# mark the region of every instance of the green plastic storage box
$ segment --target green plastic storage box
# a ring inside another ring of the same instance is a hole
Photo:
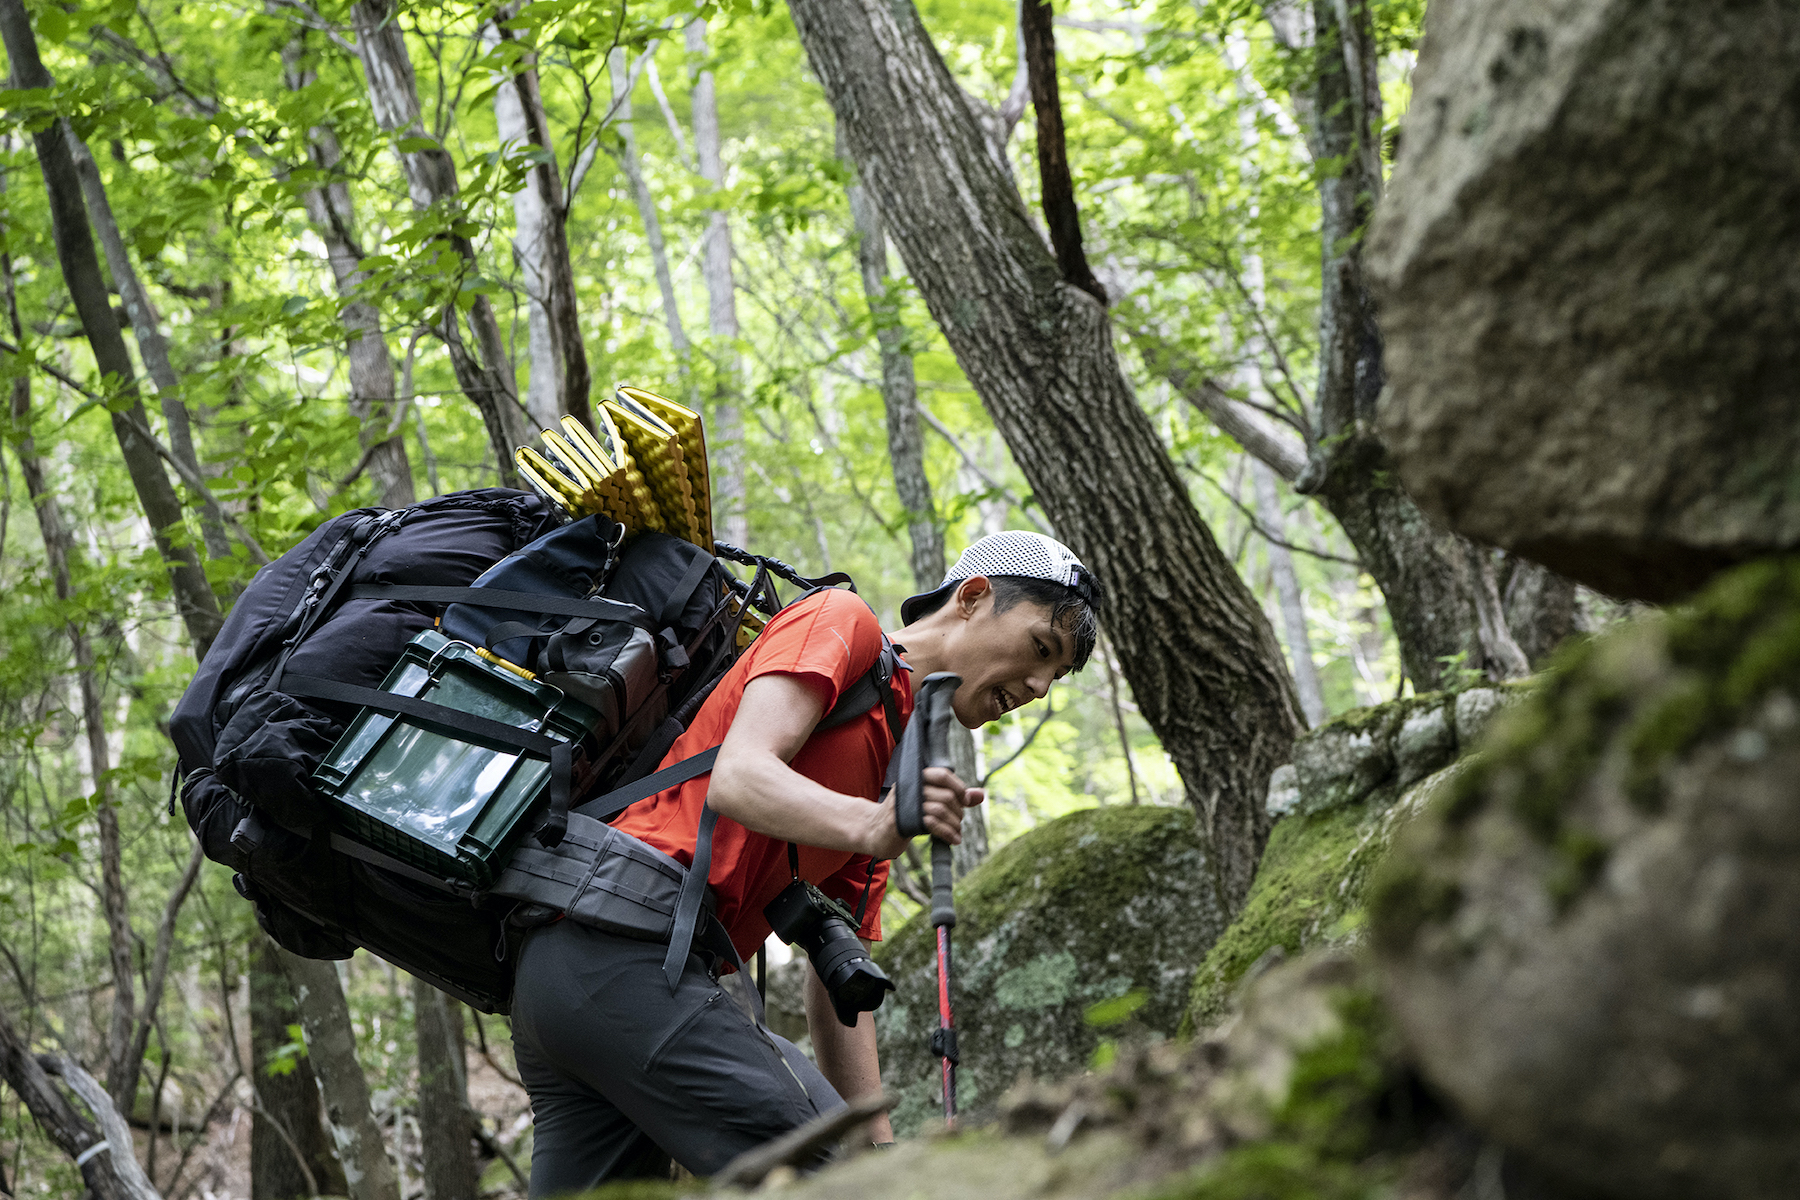
[[[427,728],[411,719],[364,708],[314,773],[314,785],[330,799],[337,832],[436,877],[484,888],[491,885],[513,847],[529,829],[549,780],[548,761],[473,744]],[[599,720],[597,712],[556,689],[480,655],[471,645],[448,639],[433,628],[414,637],[382,684],[383,691],[420,699],[575,743],[587,736]]]

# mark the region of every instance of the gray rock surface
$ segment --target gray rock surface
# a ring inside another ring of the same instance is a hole
[[[1457,733],[1447,716],[1444,705],[1435,705],[1412,712],[1402,723],[1395,738],[1394,754],[1399,786],[1405,787],[1433,773],[1449,763],[1455,755],[1457,744]]]
[[[1266,809],[1271,819],[1284,815],[1292,810],[1299,804],[1300,796],[1297,773],[1293,764],[1285,764],[1271,773]]]
[[[1505,546],[1610,594],[1662,601],[1690,592],[1724,565],[1800,541],[1800,128],[1792,81],[1800,52],[1800,6],[1770,1],[1709,4],[1667,0],[1462,0],[1431,6],[1395,175],[1372,225],[1366,254],[1380,297],[1388,379],[1380,420],[1404,485],[1421,506],[1467,536]]]
[[[1800,802],[1800,565],[1760,563],[1728,573],[1689,611],[1640,619],[1600,636],[1496,722],[1484,757],[1466,765],[1443,799],[1405,829],[1372,886],[1369,912],[1387,1003],[1427,1076],[1472,1123],[1571,1184],[1622,1200],[1792,1197],[1800,1158]]]
[[[1122,1034],[1172,1035],[1179,1025],[1193,972],[1225,924],[1192,813],[1185,808],[1122,806],[1082,811],[1039,827],[1010,843],[957,886],[953,1002],[962,1054],[958,1102],[974,1122],[993,1112],[1001,1096],[1024,1073],[1051,1080],[1085,1069],[1102,1038]],[[942,1112],[938,1062],[927,1050],[927,1038],[937,1022],[934,931],[921,915],[879,945],[877,959],[899,987],[876,1014],[885,1084],[903,1097],[892,1118],[902,1137],[928,1126]],[[1123,1017],[1124,1011],[1092,1013],[1095,1005],[1137,993],[1136,1005],[1123,1025],[1099,1027],[1088,1016]]]

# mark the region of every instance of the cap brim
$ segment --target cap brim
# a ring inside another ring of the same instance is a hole
[[[934,590],[911,596],[900,605],[901,625],[909,625],[936,610],[945,602],[958,581],[954,580],[944,583]]]

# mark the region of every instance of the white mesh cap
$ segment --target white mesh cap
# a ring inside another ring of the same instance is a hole
[[[980,538],[964,551],[936,589],[910,597],[901,606],[902,624],[909,624],[933,611],[944,602],[955,585],[974,576],[1010,576],[1043,579],[1079,590],[1082,577],[1090,573],[1067,546],[1045,535],[1024,531],[1007,531]]]

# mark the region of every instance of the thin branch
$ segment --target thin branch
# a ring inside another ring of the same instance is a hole
[[[1349,566],[1361,571],[1366,569],[1361,561],[1291,543],[1271,533],[1262,523],[1255,512],[1245,505],[1222,484],[1207,473],[1191,463],[1185,463],[1189,470],[1212,486],[1234,506],[1248,521],[1250,530],[1271,544],[1319,559]]]
[[[922,403],[917,409],[921,418],[955,450],[968,468],[981,480],[1026,516],[1039,530],[1047,535],[1052,533],[1050,527],[1038,516],[1034,510],[1007,488],[996,480],[977,462],[961,444],[951,430]]]
[[[647,77],[650,88],[664,116],[674,140],[679,160],[688,171],[696,173],[697,167],[691,156],[683,133],[660,81],[654,59],[650,59],[647,64]]]
[[[1046,710],[1018,748],[984,774],[979,785],[985,789],[996,775],[1015,761],[1028,749],[1056,712],[1046,696]]]
[[[333,44],[350,56],[355,57],[358,53],[356,45],[339,32],[339,27],[329,21],[313,7],[302,0],[279,0],[279,3],[293,9],[307,19],[299,23],[324,33]]]

